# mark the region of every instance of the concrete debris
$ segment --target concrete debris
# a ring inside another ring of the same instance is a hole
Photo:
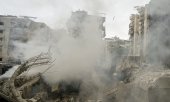
[[[50,57],[46,54],[41,54],[37,56],[29,59],[24,63],[18,67],[10,78],[2,78],[1,81],[0,93],[1,97],[11,102],[37,102],[42,99],[44,98],[44,96],[42,96],[46,94],[46,93],[43,94],[43,90],[45,90],[45,87],[43,88],[43,85],[41,87],[42,89],[40,90],[39,91],[42,93],[34,93],[33,90],[34,90],[33,87],[35,85],[39,82],[40,82],[41,78],[41,74],[39,74],[32,76],[20,76],[23,72],[28,71],[28,69],[34,66],[40,66],[45,65],[50,63]],[[43,83],[39,83],[41,84],[44,84]],[[38,88],[37,90],[38,92]]]
[[[88,95],[84,94],[83,97],[79,97],[81,81],[79,80],[74,80],[69,82],[63,81],[58,82],[52,85],[50,85],[44,81],[43,74],[45,72],[32,75],[26,74],[23,72],[28,72],[29,69],[33,67],[34,68],[36,68],[38,66],[43,66],[48,64],[50,66],[52,62],[50,57],[49,54],[41,54],[39,55],[29,59],[22,64],[16,69],[11,77],[2,77],[0,80],[0,98],[2,98],[10,102],[84,102],[89,98],[91,98]],[[93,100],[89,100],[88,102],[93,102]],[[87,87],[91,88],[93,87],[89,86]],[[98,102],[101,102],[99,99]]]

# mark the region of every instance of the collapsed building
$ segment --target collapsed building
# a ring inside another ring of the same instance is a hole
[[[115,62],[113,66],[116,66],[116,69],[114,73],[112,73],[114,78],[116,79],[116,85],[112,88],[104,92],[105,96],[103,100],[107,102],[170,102],[169,94],[170,96],[170,71],[161,64],[168,66],[169,62],[169,25],[169,11],[166,10],[170,3],[168,0],[151,0],[150,3],[142,7],[136,7],[138,12],[137,14],[133,14],[130,18],[131,22],[129,26],[130,44],[130,50],[128,51],[125,49],[129,48],[129,41],[122,41],[118,38],[110,39],[106,39],[106,47],[109,51],[109,55],[113,54],[120,55],[112,58]],[[28,68],[37,64],[49,63],[46,57],[38,56],[39,57],[32,58],[21,65],[9,79],[3,78],[0,82],[0,96],[5,99],[9,101],[30,102],[46,102],[55,101],[59,102],[63,101],[70,102],[86,102],[89,97],[78,97],[81,85],[81,81],[74,80],[69,83],[62,81],[52,87],[46,84],[40,74],[32,76],[22,76],[22,72],[30,69]],[[73,12],[71,17],[67,23],[67,28],[70,35],[74,38],[79,38],[83,36],[82,34],[90,27],[87,25],[95,25],[93,30],[100,28],[100,32],[96,32],[102,37],[105,36],[105,30],[103,26],[105,19],[104,17],[98,17],[89,15],[84,11],[77,11]],[[31,24],[27,22],[28,26],[22,26],[24,27],[20,29],[25,29],[29,28],[31,35],[34,27],[29,26]],[[30,37],[26,38],[14,38],[25,43]],[[10,29],[1,32],[8,36]],[[7,61],[8,57],[3,57],[2,61]],[[115,61],[115,57],[116,59],[123,59],[122,61]],[[10,38],[4,41],[10,42]],[[96,87],[91,87],[90,87],[92,91]],[[126,58],[119,58],[123,55]],[[5,25],[5,23],[0,23],[0,25]],[[4,51],[8,51],[5,46]],[[85,93],[90,95],[92,93]],[[157,65],[154,65],[156,61]],[[40,28],[42,27],[38,24]],[[8,53],[6,55],[8,56]]]

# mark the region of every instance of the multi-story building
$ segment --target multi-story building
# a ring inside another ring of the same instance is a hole
[[[0,74],[2,73],[14,64],[16,64],[20,63],[23,57],[22,51],[20,54],[18,47],[17,47],[19,43],[23,43],[23,44],[28,42],[35,34],[40,33],[41,33],[42,36],[44,36],[44,38],[48,39],[49,33],[51,30],[50,28],[43,23],[35,22],[28,17],[20,17],[4,15],[0,15]]]
[[[83,33],[89,34],[87,33],[100,33],[98,34],[102,37],[100,38],[104,38],[105,36],[105,28],[103,24],[105,21],[105,17],[98,16],[94,15],[90,15],[85,11],[75,11],[77,12],[72,12],[72,14],[70,18],[67,23],[67,27],[69,32],[71,35],[72,36],[76,38],[76,37],[80,37]]]
[[[148,35],[149,20],[148,9],[148,5],[143,6],[145,7],[136,7],[136,8],[138,12],[138,14],[132,14],[130,18],[129,30],[130,39],[131,43],[131,47],[130,51],[129,56],[132,56],[137,57],[144,61],[147,54],[147,50],[149,43],[149,33]]]
[[[137,9],[138,13],[131,16],[131,22],[129,26],[129,32],[131,43],[130,57],[131,56],[135,57],[133,56],[139,57],[141,61],[147,61],[157,63],[161,63],[170,66],[169,63],[170,53],[169,55],[170,49],[170,37],[169,33],[170,21],[170,13],[167,9],[169,8],[170,1],[168,0],[151,0],[149,4],[148,4],[143,7],[137,7]],[[158,5],[159,3],[164,5]]]
[[[0,16],[0,61],[2,62],[3,60],[3,62],[8,60],[8,45],[9,41],[10,27],[11,26],[10,19],[12,17],[8,17]]]

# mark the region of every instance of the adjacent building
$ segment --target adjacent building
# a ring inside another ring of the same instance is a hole
[[[126,58],[126,56],[128,56],[130,45],[130,41],[126,40],[119,39],[118,37],[115,37],[111,38],[105,38],[105,45],[107,60],[109,57],[111,61],[110,70],[110,74],[112,77],[113,73],[114,72],[116,71],[116,66],[120,63],[122,59]]]
[[[4,71],[8,69],[3,69],[9,67],[10,67],[14,64],[22,63],[20,62],[23,60],[23,56],[22,52],[19,52],[18,45],[23,43],[23,44],[28,42],[31,38],[35,36],[35,34],[40,33],[41,33],[42,36],[48,40],[49,36],[50,28],[43,23],[36,22],[30,19],[30,17],[25,17],[27,16],[21,17],[6,15],[0,15],[0,74],[4,72]]]
[[[169,7],[170,1],[168,0],[151,0],[150,3],[142,7],[136,7],[136,8],[138,12],[137,14],[132,14],[130,18],[129,32],[130,38],[131,43],[130,56],[137,57],[139,58],[141,62],[146,62],[157,63],[169,66],[170,50],[170,32],[169,28],[170,26],[170,16]]]
[[[69,32],[71,36],[76,37],[74,38],[81,37],[85,32],[85,34],[92,33],[97,33],[102,37],[100,38],[104,38],[105,36],[105,29],[104,25],[103,25],[105,21],[105,17],[93,15],[89,15],[86,11],[74,11],[76,12],[72,12],[72,14],[70,18],[67,23],[67,27]]]
[[[146,5],[142,7],[136,7],[136,8],[138,12],[137,14],[132,14],[130,18],[129,31],[130,38],[131,44],[131,46],[129,56],[133,56],[139,58],[143,61],[144,61],[146,56],[147,56],[147,50],[149,43],[149,32],[148,34],[149,28],[148,30],[149,26],[149,18],[148,9],[148,5]]]
[[[8,49],[9,37],[11,24],[10,21],[11,16],[7,17],[3,16],[0,16],[0,62],[5,61],[9,60],[8,59]]]

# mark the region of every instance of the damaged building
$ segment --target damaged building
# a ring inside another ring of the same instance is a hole
[[[170,100],[169,96],[170,94],[169,87],[170,82],[168,81],[170,80],[169,75],[170,75],[169,68],[169,55],[170,57],[169,50],[170,52],[169,45],[169,41],[170,43],[169,36],[169,21],[170,23],[169,16],[170,12],[168,11],[170,2],[169,0],[151,0],[150,3],[144,6],[140,7],[136,7],[136,8],[138,12],[137,14],[132,14],[130,18],[129,31],[130,38],[131,44],[129,55],[125,60],[121,62],[117,68],[116,73],[114,74],[120,81],[118,82],[116,87],[111,90],[107,93],[109,101],[110,102],[110,100],[115,100],[115,102],[169,102]]]
[[[111,69],[109,71],[112,77],[112,74],[115,70],[116,72],[116,65],[121,62],[122,59],[127,58],[125,57],[129,55],[130,41],[126,40],[123,40],[115,36],[116,37],[110,38],[105,38],[104,40],[105,42],[106,56],[110,56],[108,57],[110,58],[112,62],[111,65]]]
[[[15,44],[19,42],[26,43],[38,32],[41,32],[43,36],[47,38],[48,41],[50,35],[51,29],[43,23],[33,22],[35,21],[31,20],[31,17],[25,17],[27,16],[21,17],[6,15],[0,15],[0,51],[0,66],[1,66],[0,70],[0,74],[2,74],[7,70],[14,65],[20,64],[23,60],[23,56],[22,53],[17,54],[16,51],[18,49],[16,45]]]
[[[72,12],[72,14],[70,18],[67,22],[67,28],[70,35],[76,38],[77,37],[81,37],[82,35],[83,34],[88,32],[89,34],[89,32],[93,35],[94,32],[95,34],[97,30],[98,32],[97,33],[102,37],[100,38],[104,38],[106,36],[105,33],[105,29],[104,25],[103,25],[105,21],[105,17],[93,15],[89,15],[86,11],[74,11],[76,12]],[[98,31],[99,29],[101,31]],[[88,27],[93,27],[91,28]]]
[[[165,0],[162,1],[158,0],[155,1],[151,0],[149,4],[147,4],[144,6],[140,7],[136,7],[136,8],[138,12],[137,14],[132,14],[130,18],[129,33],[131,42],[131,46],[130,55],[137,57],[141,62],[158,63],[168,66],[169,61],[167,60],[169,55],[168,50],[169,52],[169,31],[168,29],[169,25],[168,21],[169,23],[168,15],[170,14],[168,10],[167,12],[167,7],[168,7],[169,1]],[[164,6],[162,5],[167,4]]]

